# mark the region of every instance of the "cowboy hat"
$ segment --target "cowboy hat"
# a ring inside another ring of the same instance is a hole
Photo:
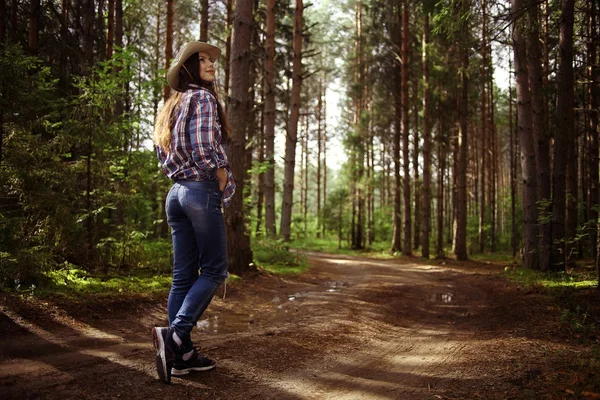
[[[179,73],[181,68],[190,56],[196,53],[202,52],[206,52],[210,57],[213,62],[220,56],[221,50],[217,47],[204,42],[197,41],[193,41],[186,44],[177,54],[167,73],[167,81],[170,87],[176,91],[181,90],[178,88],[179,84]]]

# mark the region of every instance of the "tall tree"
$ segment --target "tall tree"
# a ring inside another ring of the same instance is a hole
[[[106,59],[111,59],[114,49],[114,36],[115,14],[115,0],[108,0],[108,8],[107,23],[106,46]],[[159,24],[159,22],[156,23]]]
[[[34,55],[37,51],[39,32],[40,6],[40,0],[31,0],[30,4],[29,21],[29,46],[30,50]],[[0,5],[1,6],[5,5]]]
[[[265,174],[265,184],[264,188],[265,204],[265,217],[266,233],[268,237],[272,238],[276,237],[275,216],[275,160],[274,156],[275,120],[275,83],[274,79],[275,35],[275,0],[267,0],[266,9],[266,26],[265,49],[264,72],[264,118],[265,140],[265,159],[268,164]]]
[[[460,20],[459,25],[460,37],[463,39],[459,47],[460,68],[460,88],[461,92],[459,97],[458,124],[459,128],[456,159],[457,164],[456,173],[456,197],[455,202],[456,212],[454,220],[454,239],[453,246],[454,252],[458,260],[467,260],[467,254],[466,232],[467,228],[467,179],[466,179],[468,156],[468,114],[469,80],[468,76],[469,60],[469,46],[468,42],[469,35],[468,20],[469,0],[462,0],[460,3]]]
[[[293,43],[293,61],[292,74],[291,109],[285,148],[284,169],[284,176],[281,223],[280,224],[280,236],[286,241],[290,241],[291,229],[291,220],[293,201],[295,159],[300,103],[300,97],[302,81],[302,46],[303,34],[302,30],[303,26],[303,0],[295,0]]]
[[[549,269],[551,244],[551,225],[549,219],[551,188],[549,175],[550,167],[548,135],[545,127],[543,74],[542,65],[542,56],[540,44],[540,37],[538,8],[536,0],[527,0],[524,4],[528,10],[524,19],[528,27],[526,40],[527,44],[527,56],[531,99],[532,127],[535,146],[537,201],[540,206],[539,223],[539,232],[538,267],[543,270]]]
[[[517,99],[517,111],[518,123],[517,127],[521,145],[521,152],[523,221],[524,227],[523,237],[524,242],[523,259],[525,267],[532,269],[538,269],[537,245],[537,209],[536,200],[537,196],[536,179],[535,146],[532,131],[531,97],[529,83],[529,74],[526,53],[526,25],[521,17],[525,11],[522,0],[511,0],[513,20],[513,44]]]
[[[590,175],[590,185],[587,204],[588,208],[589,222],[588,230],[589,236],[589,247],[595,259],[597,255],[598,227],[598,211],[597,206],[600,202],[600,180],[598,167],[599,159],[598,114],[598,70],[599,72],[597,53],[598,55],[598,29],[596,17],[597,5],[592,2],[589,5],[589,10],[588,14],[589,22],[588,56],[588,73],[591,81],[588,88],[589,120],[589,131],[590,135],[589,144],[589,155],[588,159]],[[600,278],[600,269],[598,275]]]
[[[426,10],[423,21],[422,55],[423,59],[423,140],[423,182],[422,193],[423,199],[421,223],[421,239],[422,257],[429,258],[429,243],[431,227],[431,137],[429,104],[430,90],[428,45],[429,47],[429,14]]]
[[[7,19],[6,0],[0,0],[0,45],[1,47],[4,43],[6,39],[6,23]]]
[[[254,270],[252,251],[250,247],[250,239],[245,229],[245,222],[243,210],[244,177],[246,146],[246,133],[249,121],[249,98],[250,78],[248,73],[251,63],[251,43],[253,23],[253,0],[237,0],[233,20],[231,66],[231,96],[228,111],[228,118],[233,131],[228,146],[228,156],[231,161],[231,169],[237,184],[236,194],[233,198],[230,207],[226,209],[225,218],[228,242],[228,254],[230,271],[237,274],[245,274]]]
[[[401,70],[402,128],[402,147],[403,169],[403,231],[404,235],[403,240],[403,249],[402,253],[405,255],[412,255],[412,243],[411,245],[412,230],[411,225],[412,219],[411,208],[410,169],[409,148],[409,113],[408,90],[408,75],[409,63],[408,54],[410,37],[409,34],[409,15],[407,0],[402,0],[402,38],[401,53],[402,57]]]
[[[229,103],[230,72],[231,45],[232,16],[233,14],[233,0],[226,0],[226,30],[227,34],[226,38],[225,57],[224,63],[225,75],[224,89],[226,108]]]
[[[166,0],[167,7],[166,30],[165,55],[165,69],[167,70],[170,66],[171,59],[173,58],[173,30],[174,8],[174,0]],[[163,85],[163,100],[166,102],[170,95],[170,87],[167,85]]]
[[[209,0],[201,0],[200,26],[200,41],[208,42],[209,16]]]
[[[402,133],[401,128],[402,115],[401,84],[401,63],[394,70],[393,88],[394,102],[394,127],[392,156],[394,164],[394,171],[393,175],[394,181],[393,212],[393,217],[392,252],[400,252],[402,248],[402,231],[401,208],[402,201],[401,196],[401,191],[400,158],[400,145]],[[402,26],[402,13],[400,7],[397,13],[398,17],[391,31],[395,51],[401,48]]]
[[[558,90],[561,94],[558,98],[556,107],[557,125],[555,132],[555,143],[554,147],[556,152],[563,151],[568,147],[568,135],[574,134],[574,84],[573,59],[573,44],[574,0],[563,0],[560,24],[559,59],[558,84]],[[553,160],[553,204],[552,240],[554,247],[552,265],[552,270],[561,270],[565,268],[566,248],[565,244],[566,196],[566,157],[556,154]]]
[[[479,251],[484,253],[485,247],[485,236],[484,232],[486,204],[486,164],[486,156],[489,151],[487,144],[487,127],[486,104],[487,94],[486,89],[487,47],[487,42],[486,27],[487,17],[486,12],[487,4],[486,0],[482,0],[482,34],[481,57],[480,75],[482,84],[481,89],[480,120],[481,165],[480,188],[479,196],[480,195],[479,203],[480,207],[479,212],[479,225],[478,229]]]

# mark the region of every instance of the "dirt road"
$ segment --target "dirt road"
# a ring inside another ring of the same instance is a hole
[[[75,307],[4,296],[0,316],[0,399],[115,399],[170,399],[181,398],[208,399],[514,399],[561,398],[569,395],[561,385],[571,377],[561,371],[587,350],[581,346],[556,338],[559,312],[537,295],[514,287],[484,268],[444,265],[432,266],[410,261],[391,261],[310,253],[311,270],[302,276],[286,279],[264,275],[228,289],[226,299],[215,299],[192,337],[219,366],[213,371],[191,374],[166,385],[157,380],[150,336],[151,327],[165,324],[164,300],[101,302]]]

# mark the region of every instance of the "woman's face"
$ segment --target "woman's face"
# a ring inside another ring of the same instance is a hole
[[[207,52],[199,52],[199,69],[200,77],[203,81],[208,82],[215,82],[215,72],[214,65]]]

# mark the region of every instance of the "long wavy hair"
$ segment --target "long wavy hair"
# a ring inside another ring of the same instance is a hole
[[[231,131],[224,108],[222,106],[214,82],[208,82],[201,79],[199,70],[200,62],[199,53],[195,53],[186,60],[179,72],[179,84],[176,92],[171,95],[162,108],[157,117],[154,128],[153,137],[154,144],[165,152],[169,152],[171,140],[171,132],[176,120],[175,116],[179,110],[181,100],[183,93],[187,90],[201,87],[212,93],[216,99],[218,116],[222,127],[222,135],[225,141],[230,137]]]

